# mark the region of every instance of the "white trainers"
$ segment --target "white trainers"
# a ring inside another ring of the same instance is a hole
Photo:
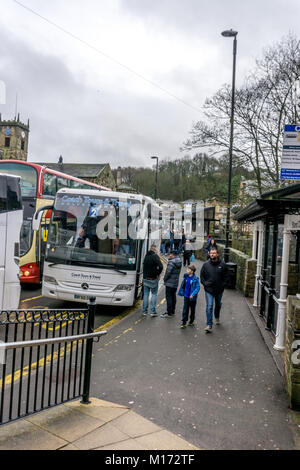
[[[207,333],[211,333],[212,331],[212,326],[208,326],[210,325],[206,326],[205,330],[203,330]]]

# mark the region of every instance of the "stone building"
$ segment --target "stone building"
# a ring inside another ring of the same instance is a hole
[[[116,186],[116,182],[111,169],[109,163],[98,164],[90,163],[64,163],[61,156],[58,163],[54,163],[34,162],[38,164],[46,166],[51,169],[62,172],[81,179],[110,188],[111,190],[115,190]]]
[[[20,117],[19,115],[13,120],[3,120],[0,114],[0,159],[14,159],[18,160],[27,161],[28,153],[29,127],[29,119],[26,125],[20,121]]]

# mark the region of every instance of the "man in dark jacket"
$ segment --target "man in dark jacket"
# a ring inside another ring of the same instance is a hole
[[[171,317],[175,314],[176,300],[176,295],[182,264],[181,258],[175,250],[170,253],[170,255],[164,278],[164,282],[166,289],[167,312],[161,315],[162,318],[166,318]]]
[[[143,298],[143,315],[147,315],[148,311],[149,300],[150,290],[151,292],[151,302],[150,306],[151,316],[157,316],[156,307],[156,302],[157,298],[158,286],[159,277],[163,269],[163,266],[157,253],[157,249],[155,245],[152,245],[150,249],[146,255],[144,260],[143,275],[143,289],[144,293]]]
[[[205,329],[207,333],[211,332],[213,323],[213,308],[215,303],[214,315],[216,324],[220,325],[220,314],[222,297],[228,276],[228,269],[225,263],[219,259],[219,254],[217,248],[212,248],[210,251],[210,259],[203,264],[201,271],[201,282],[203,285],[205,290],[206,304],[206,309],[207,325]]]

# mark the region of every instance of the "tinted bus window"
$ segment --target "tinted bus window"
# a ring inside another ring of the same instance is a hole
[[[3,175],[1,178],[0,176],[0,212],[6,212],[7,210],[7,194],[6,179]]]
[[[50,196],[51,196],[55,197],[57,190],[57,177],[54,175],[50,173],[45,173],[43,179],[43,197]]]
[[[82,187],[82,183],[79,182],[74,180],[71,180],[70,185],[71,188],[76,189],[81,189]],[[91,189],[91,187],[88,188]]]
[[[57,179],[57,192],[59,189],[66,188],[70,187],[70,180],[65,178],[59,177]]]
[[[20,163],[0,162],[0,173],[12,174],[20,177],[21,191],[22,197],[36,197],[37,187],[37,171],[33,167],[25,165]]]
[[[7,181],[7,193],[8,211],[18,210],[22,209],[21,194],[20,195],[19,179],[15,178],[9,178],[8,176]]]

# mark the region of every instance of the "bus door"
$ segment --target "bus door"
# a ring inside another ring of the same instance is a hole
[[[40,233],[39,239],[40,267],[40,275],[42,281],[45,255],[47,242],[48,238],[49,229],[49,225],[52,212],[51,210],[47,210],[43,215],[42,219],[39,233]]]
[[[136,280],[135,299],[136,299],[141,296],[142,292],[143,282],[143,267],[144,259],[148,250],[148,238],[140,240],[138,240],[137,253],[136,274]]]

